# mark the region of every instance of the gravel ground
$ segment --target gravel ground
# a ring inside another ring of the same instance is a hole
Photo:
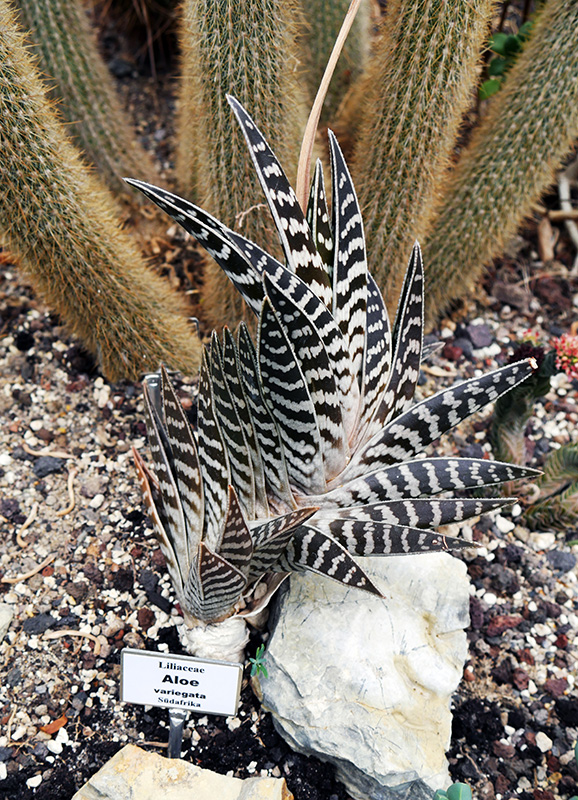
[[[127,382],[112,385],[101,377],[90,359],[19,279],[8,254],[0,254],[0,599],[11,608],[14,617],[0,649],[0,798],[66,800],[126,742],[164,752],[167,739],[167,712],[122,704],[118,699],[120,650],[126,646],[181,653],[174,626],[177,618],[161,554],[151,534],[131,460],[130,447],[146,450],[140,385]],[[566,543],[578,535],[527,530],[519,505],[511,510],[464,527],[462,533],[483,546],[464,553],[472,583],[469,663],[453,702],[455,723],[449,756],[452,778],[469,782],[477,798],[552,800],[577,794],[578,772],[570,751],[578,736],[578,692],[576,686],[576,634],[578,630],[577,549]],[[519,332],[531,327],[547,338],[568,331],[577,317],[576,287],[566,277],[573,255],[560,237],[556,246],[556,261],[546,267],[537,260],[533,225],[488,277],[485,291],[442,323],[436,334],[446,345],[424,368],[420,390],[423,395],[504,363]],[[325,764],[292,753],[275,731],[245,680],[238,717],[195,716],[185,734],[184,757],[203,767],[244,777],[261,774],[284,775],[296,800],[347,800],[348,794]],[[119,77],[119,86],[145,145],[154,150],[163,171],[171,167],[171,77],[160,75],[158,86],[117,62],[125,56],[113,28],[102,39]],[[569,441],[578,441],[576,385],[562,376],[537,408],[526,437],[533,465],[540,465],[549,451]],[[198,288],[198,255],[176,228],[167,224],[167,232],[151,242],[149,253],[159,271],[193,296]],[[477,457],[487,451],[488,410],[443,439],[437,452]],[[263,635],[255,633],[247,652],[252,656]],[[182,383],[184,398],[191,384]]]
[[[174,626],[176,615],[162,558],[145,517],[129,448],[146,449],[140,385],[127,382],[112,385],[102,378],[83,349],[71,341],[7,263],[0,275],[0,417],[1,599],[15,616],[0,650],[1,675],[0,798],[30,798],[38,794],[65,800],[125,742],[162,749],[167,741],[166,712],[118,702],[120,649],[125,646],[180,652]],[[484,548],[464,553],[472,581],[470,659],[454,701],[455,723],[450,758],[452,776],[472,783],[476,794],[485,798],[519,796],[525,800],[545,800],[573,795],[577,774],[570,750],[578,735],[578,695],[575,678],[578,607],[576,549],[568,547],[562,534],[528,531],[518,505],[511,510],[461,529]],[[320,762],[293,754],[275,732],[246,681],[238,718],[195,717],[184,741],[184,756],[199,765],[243,777],[256,774],[285,775],[296,800],[346,800],[347,793]],[[504,362],[518,331],[531,326],[559,332],[572,315],[531,300],[526,314],[494,302],[480,316],[474,305],[460,322],[445,319],[438,334],[447,344],[423,369],[421,394]],[[538,464],[549,450],[578,437],[576,387],[560,375],[555,388],[539,405],[528,430],[528,443]],[[438,446],[438,451],[477,457],[487,451],[488,411],[464,424]],[[248,653],[252,655],[262,635],[255,634]],[[182,394],[188,398],[190,385],[181,384]]]

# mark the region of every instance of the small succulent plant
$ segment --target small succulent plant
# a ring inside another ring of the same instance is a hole
[[[251,677],[260,677],[262,674],[266,679],[268,676],[268,672],[264,660],[264,656],[265,644],[260,644],[257,649],[254,657],[250,657],[248,660],[251,665]]]
[[[538,368],[530,378],[499,399],[495,405],[490,435],[494,454],[503,461],[523,464],[527,461],[526,442],[526,429],[529,421],[534,412],[536,402],[552,389],[551,379],[559,372],[565,372],[569,379],[578,378],[578,337],[567,333],[551,341],[551,349],[541,346],[535,333],[528,330],[510,360],[514,363],[523,357],[533,357],[536,361]],[[568,443],[551,452],[544,465],[542,474],[528,490],[524,499],[526,523],[536,530],[554,530],[566,532],[578,528],[578,444]],[[512,488],[505,485],[502,490],[507,492]]]
[[[205,349],[200,375],[196,429],[192,428],[165,371],[146,376],[144,386],[154,473],[136,456],[144,493],[181,607],[188,622],[222,620],[258,600],[262,605],[289,572],[311,570],[350,586],[381,594],[354,557],[432,552],[472,546],[468,542],[437,533],[434,528],[502,506],[506,499],[436,497],[445,492],[468,490],[537,474],[529,468],[480,459],[424,457],[424,450],[442,434],[530,376],[535,366],[530,358],[444,390],[412,406],[423,352],[423,272],[419,246],[413,248],[395,322],[391,330],[384,301],[367,268],[362,219],[350,175],[334,135],[329,134],[332,171],[332,212],[330,216],[320,163],[314,173],[307,213],[303,213],[281,167],[251,117],[235,99],[228,98],[245,137],[287,259],[284,265],[256,245],[183,198],[140,181],[130,180],[197,239],[224,270],[259,320],[255,343],[243,323],[235,336],[227,329]]]
[[[461,782],[457,782],[450,785],[447,790],[437,790],[434,795],[434,800],[472,800],[472,793],[469,785]]]

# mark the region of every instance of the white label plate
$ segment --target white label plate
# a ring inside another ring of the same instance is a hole
[[[204,660],[189,656],[174,655],[124,648],[121,654],[121,700],[125,702],[186,710],[197,712],[231,716],[236,714],[239,700],[243,668],[241,664],[221,661]]]

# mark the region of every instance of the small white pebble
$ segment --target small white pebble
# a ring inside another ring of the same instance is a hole
[[[233,731],[237,729],[242,725],[241,720],[237,717],[229,717],[226,721],[228,727],[230,731]]]
[[[574,751],[575,750],[571,749],[559,757],[560,764],[564,766],[574,761]]]
[[[500,532],[505,534],[513,531],[515,527],[515,523],[511,520],[506,518],[501,515],[497,515],[495,519],[496,526]]]
[[[46,742],[46,746],[50,752],[56,755],[60,755],[63,751],[63,747],[61,743],[54,740]]]
[[[42,775],[38,774],[27,780],[26,783],[27,787],[32,789],[37,787],[41,784],[42,780]]]
[[[535,601],[531,600],[528,604],[528,610],[533,613],[537,611],[537,603],[536,605]]]
[[[533,627],[533,631],[536,635],[541,636],[547,636],[553,632],[549,627],[549,626],[543,623],[536,623]]]
[[[31,430],[32,430],[36,432],[42,429],[44,425],[43,420],[37,419],[33,420],[31,420],[30,425],[29,423]]]
[[[89,504],[91,508],[96,509],[100,508],[102,505],[105,499],[103,494],[97,494],[91,499]]]
[[[97,404],[99,408],[104,408],[107,404],[109,400],[110,396],[110,386],[104,386],[95,392],[95,397]]]
[[[536,734],[536,744],[540,751],[544,753],[552,749],[553,744],[552,740],[543,732],[541,731]]]
[[[6,765],[4,762],[0,762],[0,781],[4,780],[7,776],[7,770]]]
[[[568,624],[570,624],[574,629],[578,629],[578,617],[576,614],[570,613],[566,615]]]
[[[487,592],[483,597],[485,603],[489,606],[495,605],[497,601],[497,597],[494,593]]]
[[[24,725],[19,725],[13,733],[12,732],[11,738],[12,740],[17,741],[21,739],[26,733],[26,726]]]
[[[554,546],[556,542],[556,536],[554,533],[546,532],[540,533],[531,533],[529,537],[529,542],[534,550],[538,551],[543,550],[547,550]]]

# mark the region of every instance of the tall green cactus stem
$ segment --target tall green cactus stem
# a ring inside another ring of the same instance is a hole
[[[46,91],[24,43],[24,35],[18,30],[12,4],[0,0],[0,233],[5,244],[18,257],[36,289],[99,360],[105,375],[113,380],[123,377],[135,378],[158,367],[160,361],[187,372],[197,369],[201,350],[182,313],[182,303],[166,284],[146,267],[135,244],[116,224],[114,201],[80,159],[79,154],[66,138],[65,131],[46,95]]]
[[[97,49],[97,44],[80,0],[17,0],[16,4],[23,28],[28,31],[42,71],[46,76],[52,97],[59,100],[58,110],[68,123],[67,131],[113,192],[124,197],[137,197],[122,179],[126,176],[130,176],[150,179],[155,173],[152,161],[137,139],[117,94],[110,74]]]
[[[439,184],[446,171],[462,118],[470,103],[483,45],[486,39],[494,0],[410,0],[403,2],[396,0],[389,4],[367,73],[359,88],[364,97],[360,112],[361,120],[354,155],[354,176],[362,209],[371,259],[377,271],[376,278],[385,286],[388,302],[393,298],[414,240],[421,237],[434,211]]]
[[[278,243],[258,182],[253,179],[243,137],[235,123],[225,95],[233,94],[242,104],[255,112],[255,119],[265,132],[290,177],[294,177],[298,161],[300,140],[305,121],[304,93],[299,83],[296,41],[299,10],[296,0],[184,0],[180,35],[182,56],[177,125],[177,177],[181,192],[268,251],[278,253]],[[203,302],[204,316],[214,326],[244,318],[244,305],[220,269],[212,262],[206,264]]]
[[[306,22],[306,33],[303,44],[306,51],[304,59],[308,68],[306,74],[311,102],[315,97],[337,37],[350,4],[350,0],[308,0],[302,4]],[[326,96],[320,120],[325,123],[333,120],[346,91],[361,75],[367,63],[370,47],[371,17],[371,0],[363,0],[341,53]]]
[[[439,215],[427,236],[424,257],[430,266],[428,289],[431,315],[444,309],[450,300],[464,295],[478,280],[485,265],[498,255],[553,180],[555,174],[578,134],[578,0],[548,0],[534,27],[532,36],[507,76],[502,89],[491,100],[488,114],[477,129],[443,192],[444,199]]]

